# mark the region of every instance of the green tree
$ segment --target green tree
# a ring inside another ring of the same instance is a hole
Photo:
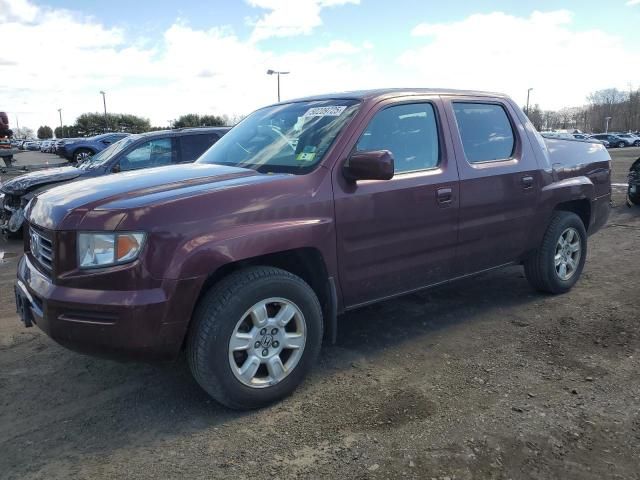
[[[83,136],[90,136],[104,133],[108,131],[112,132],[141,133],[148,131],[150,127],[150,123],[148,119],[129,114],[119,114],[111,113],[107,115],[106,122],[104,114],[96,113],[86,113],[79,116],[75,125],[79,134]]]
[[[56,138],[71,138],[80,136],[78,132],[78,128],[74,125],[70,126],[65,124],[63,127],[56,127],[54,131]]]
[[[49,139],[53,137],[53,132],[51,128],[51,127],[44,125],[46,126],[40,126],[37,131],[37,135],[38,139]]]
[[[187,115],[181,115],[178,119],[173,122],[173,128],[198,127],[205,127],[225,126],[227,123],[223,117],[214,115],[185,114]]]

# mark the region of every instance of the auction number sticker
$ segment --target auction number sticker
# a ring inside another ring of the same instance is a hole
[[[336,117],[341,115],[347,107],[345,106],[328,106],[324,107],[314,107],[309,109],[302,117],[311,117],[334,116]]]

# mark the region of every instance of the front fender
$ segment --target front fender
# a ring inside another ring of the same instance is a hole
[[[224,265],[264,255],[302,248],[314,248],[320,251],[329,270],[333,270],[330,259],[335,258],[335,240],[333,218],[301,219],[245,225],[226,229],[223,233],[213,232],[199,235],[184,242],[177,247],[170,263],[164,273],[164,278],[172,279],[189,278],[209,275]]]

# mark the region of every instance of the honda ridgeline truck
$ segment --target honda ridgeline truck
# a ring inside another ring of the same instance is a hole
[[[227,406],[244,409],[263,406],[292,392],[316,361],[323,337],[335,338],[337,315],[362,306],[507,265],[522,264],[528,281],[535,289],[554,294],[566,293],[579,280],[587,255],[587,238],[605,224],[610,210],[610,157],[602,144],[574,139],[543,139],[514,102],[504,95],[469,91],[392,89],[319,96],[277,104],[256,111],[225,135],[194,164],[122,173],[56,187],[33,198],[26,211],[25,253],[19,262],[15,292],[20,316],[27,326],[33,323],[62,345],[82,352],[140,358],[174,358],[185,348],[193,376],[210,395]]]

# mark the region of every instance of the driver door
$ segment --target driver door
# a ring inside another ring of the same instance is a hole
[[[119,162],[119,169],[116,171],[126,171],[170,165],[177,162],[177,150],[174,138],[161,138],[147,141],[135,147],[121,158]]]
[[[404,293],[448,279],[453,274],[456,255],[458,220],[458,175],[450,139],[441,129],[443,115],[439,97],[422,100],[411,99],[408,103],[386,102],[380,104],[362,132],[353,150],[389,150],[394,156],[395,171],[392,180],[346,181],[341,172],[341,164],[334,170],[337,241],[340,280],[345,306],[351,308],[376,300]]]

